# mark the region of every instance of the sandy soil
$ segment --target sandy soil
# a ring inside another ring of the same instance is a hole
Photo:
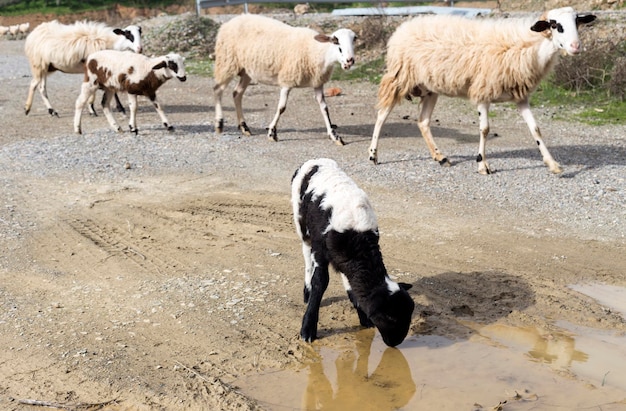
[[[259,135],[244,140],[235,133],[232,105],[228,112],[227,133],[219,138],[212,134],[211,80],[191,76],[188,83],[166,84],[161,95],[176,132],[170,135],[159,129],[156,115],[144,101],[139,119],[140,137],[109,132],[104,117],[85,118],[83,143],[70,133],[73,105],[80,78],[55,74],[48,90],[61,118],[49,118],[38,95],[27,119],[22,112],[29,77],[16,77],[0,89],[4,192],[2,200],[0,281],[0,409],[39,409],[20,402],[30,399],[82,408],[91,403],[110,410],[185,409],[269,409],[235,388],[242,377],[272,370],[297,370],[312,360],[311,352],[331,348],[350,352],[345,343],[359,333],[358,321],[336,277],[331,282],[320,317],[320,339],[311,347],[297,338],[302,312],[302,254],[293,226],[289,202],[289,180],[296,166],[311,156],[332,156],[347,166],[368,192],[379,215],[382,250],[391,275],[414,286],[411,293],[417,304],[408,342],[433,335],[465,344],[482,326],[531,327],[546,341],[561,333],[560,323],[624,333],[626,326],[622,315],[569,287],[586,282],[625,286],[624,213],[615,216],[619,229],[600,232],[552,221],[551,215],[513,207],[506,211],[483,191],[472,202],[454,201],[454,196],[438,192],[436,176],[446,172],[466,181],[501,181],[510,185],[535,186],[534,175],[551,177],[532,146],[524,124],[514,113],[497,115],[501,136],[491,145],[525,153],[514,158],[499,155],[493,165],[503,170],[492,177],[477,176],[474,163],[458,154],[455,167],[443,170],[428,159],[426,148],[405,115],[415,115],[411,105],[403,105],[391,119],[385,134],[399,136],[381,140],[381,166],[368,165],[366,154],[373,125],[374,85],[338,83],[344,94],[328,101],[348,146],[338,148],[323,137],[323,125],[310,91],[294,91],[282,122],[281,143],[267,142],[262,129],[277,100],[276,89],[252,87],[246,100],[248,123]],[[444,99],[438,108],[444,131],[453,131],[455,138],[442,140],[447,152],[476,151],[477,141],[472,107]],[[569,382],[573,397],[606,398],[608,410],[626,406],[624,391],[580,379],[566,367],[552,375]],[[207,153],[204,165],[172,154],[173,165],[160,170],[150,160],[131,153],[153,143],[169,153],[192,141]],[[420,189],[392,169],[424,167],[431,182]],[[33,152],[49,150],[63,152],[63,144],[69,144],[60,163],[34,164]],[[90,148],[94,169],[84,171],[71,165],[80,145]],[[462,397],[463,409],[475,407],[478,400],[494,407],[503,396],[499,391],[489,398]],[[20,59],[21,43],[1,42],[3,57]],[[623,160],[579,169],[580,173],[600,173],[603,166],[626,168]],[[544,117],[545,129],[554,132],[567,125]],[[121,149],[113,156],[103,150],[107,138]],[[479,372],[465,376],[487,384],[492,376]],[[624,180],[612,182],[614,192],[623,196]],[[482,360],[468,354],[466,371]],[[582,134],[595,132],[590,126],[573,125]],[[536,195],[559,201],[537,186]],[[12,155],[15,145],[30,155]],[[540,402],[534,409],[551,409]],[[393,183],[382,177],[391,172]],[[441,395],[455,398],[455,391]]]

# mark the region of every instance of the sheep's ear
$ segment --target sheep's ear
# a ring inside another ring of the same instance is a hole
[[[328,42],[335,42],[332,40],[336,38],[323,34],[318,34],[313,38],[316,40],[323,43]]]
[[[399,285],[401,289],[408,290],[412,288],[412,284],[400,282],[397,284]]]
[[[117,35],[125,35],[125,33],[122,29],[116,28],[112,31]]]
[[[578,25],[587,24],[592,22],[596,20],[596,16],[594,15],[587,15],[583,16],[577,16],[576,19],[576,24]]]
[[[167,64],[165,61],[161,61],[161,62],[152,67],[152,70],[157,70],[163,68],[164,68],[168,65]]]
[[[551,23],[547,21],[543,20],[540,20],[535,23],[530,29],[533,31],[538,32],[542,32],[551,28]]]

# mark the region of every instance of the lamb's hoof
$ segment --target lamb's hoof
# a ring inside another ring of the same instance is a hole
[[[276,128],[272,128],[274,129],[268,129],[268,139],[272,140],[276,142],[278,141],[277,133]]]
[[[30,111],[30,109],[25,109],[25,115],[28,115]]]
[[[374,165],[378,165],[377,152],[376,150],[370,150],[369,159],[370,161],[374,163]]]
[[[487,175],[494,174],[496,171],[497,170],[491,167],[485,162],[480,164],[479,163],[478,172],[483,175]]]
[[[82,135],[82,131],[79,127],[78,129],[75,129],[75,133],[79,135]]]
[[[245,122],[241,122],[239,125],[239,128],[243,135],[246,136],[251,136],[251,131],[250,129]]]
[[[220,134],[223,132],[224,126],[224,120],[222,119],[220,119],[215,122],[215,132],[219,134]]]
[[[59,117],[59,115],[54,109],[50,108],[48,110],[49,115],[54,117],[55,115],[58,119]]]
[[[441,166],[446,167],[450,167],[452,165],[448,158],[446,157],[445,157],[438,161],[438,162]]]
[[[552,173],[555,174],[560,174],[564,171],[563,170],[558,163],[552,163],[554,164],[549,164],[549,168]]]
[[[169,125],[166,123],[164,123],[164,127],[165,127],[167,131],[172,132],[174,131],[174,126],[170,125]]]
[[[311,343],[315,340],[317,339],[316,330],[308,330],[304,328],[303,328],[300,333],[301,338],[306,342]]]

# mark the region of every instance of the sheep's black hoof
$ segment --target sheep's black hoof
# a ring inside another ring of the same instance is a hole
[[[130,131],[136,135],[138,135],[138,128],[134,128],[131,126],[129,126]]]
[[[174,131],[174,126],[170,125],[169,125],[166,123],[164,123],[164,125],[167,130],[167,131],[172,132]]]
[[[216,121],[215,126],[215,132],[218,133],[222,133],[224,128],[224,120],[222,119],[220,119]]]
[[[451,166],[451,162],[445,157],[444,158],[438,161],[440,165],[445,167],[449,167]]]
[[[30,111],[30,109],[25,109],[25,115],[28,115]]]
[[[49,115],[53,116],[57,116],[55,117],[59,118],[59,115],[54,109],[50,108],[48,110]]]
[[[300,333],[301,338],[305,341],[309,343],[310,343],[317,339],[316,330],[308,330],[303,327]]]

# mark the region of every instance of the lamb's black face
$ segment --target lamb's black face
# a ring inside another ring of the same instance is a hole
[[[415,304],[406,290],[402,289],[390,295],[386,301],[382,303],[374,313],[370,314],[370,319],[378,329],[386,345],[393,347],[397,346],[404,340],[408,333]]]

